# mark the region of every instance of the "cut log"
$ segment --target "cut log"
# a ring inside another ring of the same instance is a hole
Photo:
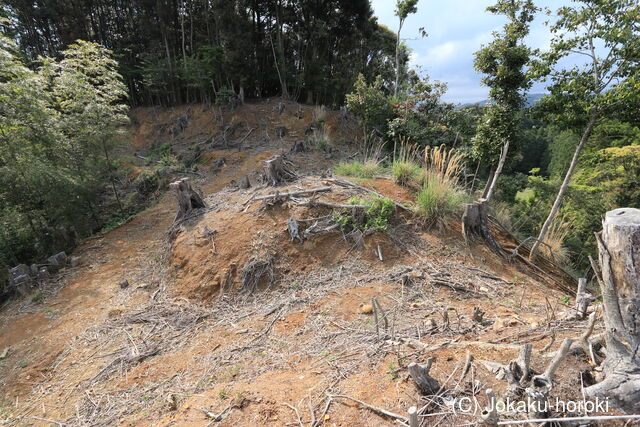
[[[411,377],[420,391],[424,395],[432,395],[437,394],[441,387],[438,381],[429,375],[430,370],[433,363],[433,359],[431,356],[424,365],[416,363],[410,363],[408,366],[408,370]]]
[[[462,218],[462,232],[466,242],[474,240],[481,240],[485,242],[492,251],[504,257],[504,253],[499,243],[495,239],[491,233],[488,224],[488,205],[487,200],[481,198],[475,202],[465,205],[465,209]]]
[[[277,155],[265,161],[264,160],[263,171],[265,182],[269,185],[276,186],[291,180],[295,180],[298,176],[290,169],[291,163],[287,161],[283,155]]]
[[[174,223],[184,218],[196,209],[205,208],[206,205],[200,193],[193,189],[188,178],[184,178],[175,182],[174,182],[169,185],[174,191],[178,204],[178,211],[174,220]]]
[[[627,414],[640,414],[640,355],[638,351],[640,345],[640,209],[623,208],[607,212],[603,224],[603,231],[596,235],[599,249],[599,258],[602,274],[601,283],[602,303],[604,314],[606,349],[606,358],[602,365],[604,377],[603,381],[586,389],[587,396],[593,397],[608,398],[611,403]]]

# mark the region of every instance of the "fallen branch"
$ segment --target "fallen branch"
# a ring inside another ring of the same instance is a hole
[[[286,198],[290,197],[310,194],[314,194],[322,192],[326,192],[331,191],[331,187],[319,187],[319,188],[281,193],[275,192],[277,193],[256,197],[250,201],[257,201],[271,199]]]
[[[374,412],[380,415],[392,418],[397,419],[405,423],[408,423],[409,419],[403,416],[392,412],[385,409],[374,406],[366,403],[362,401],[347,395],[327,395],[331,398],[341,398],[350,400],[360,404]]]

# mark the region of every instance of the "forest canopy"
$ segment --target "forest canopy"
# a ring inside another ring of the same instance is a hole
[[[378,24],[368,0],[293,1],[289,0],[185,0],[181,1],[109,0],[88,1],[34,0],[5,0],[4,13],[11,20],[6,29],[18,40],[22,51],[28,58],[57,57],[69,45],[79,39],[96,42],[115,53],[133,105],[152,104],[174,105],[185,102],[209,102],[215,97],[243,91],[247,98],[256,98],[285,94],[309,103],[339,106],[360,72],[372,79],[379,74],[390,84],[394,82],[396,37],[392,31]],[[404,68],[408,59],[406,50],[402,49],[399,60]]]

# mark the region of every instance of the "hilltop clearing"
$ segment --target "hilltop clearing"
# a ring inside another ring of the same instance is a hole
[[[138,175],[158,168],[158,149],[194,167],[180,175],[202,190],[205,207],[174,223],[177,208],[174,196],[163,187],[157,203],[113,230],[85,241],[73,253],[81,258],[77,266],[64,269],[40,295],[10,302],[0,313],[1,335],[2,416],[8,425],[48,425],[51,419],[67,425],[193,426],[318,425],[394,425],[393,413],[405,417],[410,406],[424,407],[423,415],[444,426],[476,422],[480,413],[455,414],[444,398],[469,397],[485,404],[484,389],[491,387],[499,395],[507,390],[507,381],[496,379],[489,367],[509,364],[527,343],[533,346],[531,369],[543,373],[564,338],[582,335],[586,321],[562,319],[570,299],[551,280],[496,255],[483,246],[467,246],[457,225],[442,231],[426,228],[411,211],[413,191],[381,176],[355,183],[331,175],[333,163],[356,155],[353,124],[345,114],[273,100],[226,111],[199,105],[165,110],[148,108],[136,110],[131,131],[131,174]],[[552,397],[581,399],[582,370],[589,369],[588,357],[578,352],[562,359]],[[422,364],[434,357],[430,375],[440,384],[429,399],[421,396],[407,370],[412,361]],[[264,185],[260,178],[266,161],[285,152],[290,179],[278,186]],[[377,197],[374,191],[398,204],[379,214],[369,209]],[[322,120],[326,138],[318,135]]]

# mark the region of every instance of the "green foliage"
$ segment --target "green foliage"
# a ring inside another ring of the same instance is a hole
[[[393,177],[395,182],[400,185],[407,185],[410,183],[415,181],[419,176],[421,172],[419,164],[413,161],[409,160],[395,160],[391,165],[391,173]]]
[[[9,0],[6,6],[0,6],[0,15],[6,11],[12,18],[10,28],[26,53],[33,59],[44,52],[56,57],[77,38],[96,41],[110,47],[118,56],[126,84],[130,90],[133,104],[174,105],[193,102],[224,103],[214,95],[226,86],[238,94],[241,87],[248,97],[267,97],[290,94],[310,103],[342,104],[358,73],[365,73],[369,79],[381,74],[386,82],[393,82],[396,39],[394,33],[377,23],[369,0],[277,1],[218,0],[214,1],[162,1],[132,0],[128,2],[101,2],[99,6],[91,2],[45,2],[36,6],[28,2]],[[408,56],[406,49],[401,48],[401,66],[406,67]]]
[[[395,206],[392,200],[385,197],[372,196],[364,199],[353,197],[348,200],[347,204],[351,205],[368,206],[365,213],[363,222],[359,222],[353,217],[351,212],[347,211],[340,212],[334,211],[332,219],[340,225],[341,230],[358,229],[362,231],[373,229],[380,231],[386,231],[390,220],[391,220],[395,211]]]
[[[30,301],[33,303],[38,303],[42,301],[44,297],[41,291],[39,289],[30,296]]]
[[[541,79],[550,80],[549,95],[542,99],[539,108],[548,119],[561,127],[582,131],[592,116],[612,116],[632,118],[632,111],[638,111],[640,100],[640,77],[638,73],[638,58],[640,54],[640,41],[637,35],[638,5],[635,0],[584,0],[571,7],[562,7],[557,12],[558,20],[549,27],[553,37],[550,50],[542,55],[534,65],[532,73]],[[573,55],[577,55],[588,60],[580,61],[582,65],[569,68],[562,67],[561,59]]]
[[[374,83],[370,85],[366,82],[364,77],[361,73],[355,82],[353,92],[346,95],[346,102],[348,110],[359,119],[364,131],[365,136],[372,132],[376,132],[383,136],[387,135],[388,123],[392,118],[394,113],[389,98],[382,89],[382,78],[377,76]]]
[[[395,13],[403,22],[407,18],[409,14],[415,14],[417,11],[417,4],[419,0],[396,0],[396,6]]]
[[[532,0],[497,0],[496,4],[486,9],[493,14],[505,15],[508,19],[501,33],[494,33],[494,40],[476,52],[474,66],[477,71],[486,74],[481,81],[490,88],[490,97],[493,103],[487,106],[474,139],[473,153],[476,158],[492,163],[496,163],[505,141],[515,144],[518,135],[519,113],[524,104],[526,90],[530,89],[532,81],[525,72],[525,67],[529,61],[532,50],[522,43],[529,32],[529,24],[533,20],[536,9]]]
[[[384,169],[378,160],[369,160],[363,161],[354,160],[347,162],[339,162],[334,168],[335,174],[342,176],[347,176],[365,179],[370,179],[383,174],[384,173]]]
[[[468,200],[468,196],[460,189],[454,186],[450,186],[438,179],[429,179],[424,182],[423,186],[416,195],[416,212],[421,216],[430,224],[446,224],[448,216],[461,212],[461,206]]]
[[[111,153],[119,139],[121,126],[127,122],[126,90],[109,51],[95,44],[79,41],[64,51],[61,60],[42,58],[38,66],[27,67],[13,42],[0,33],[0,225],[0,264],[13,265],[18,261],[28,262],[66,248],[66,243],[56,237],[60,229],[69,230],[74,229],[81,234],[89,233],[100,224],[96,214],[97,194],[106,190],[105,183],[116,180],[117,174]]]
[[[137,190],[142,196],[147,197],[155,192],[159,189],[160,183],[160,177],[157,171],[143,170],[138,176],[135,180],[134,184]]]

